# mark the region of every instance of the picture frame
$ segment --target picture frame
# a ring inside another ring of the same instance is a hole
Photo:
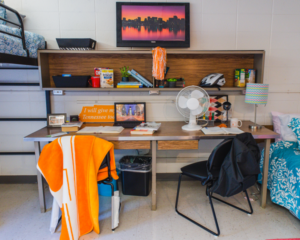
[[[47,126],[50,127],[61,127],[62,124],[66,122],[66,113],[58,113],[54,114],[47,114]]]
[[[226,102],[228,102],[228,95],[211,95],[210,98],[210,103],[209,110],[210,112],[214,112],[215,122],[220,123],[222,120],[222,111],[224,111],[223,107],[223,103]],[[225,120],[227,123],[228,119],[228,114],[227,117]]]
[[[70,122],[79,122],[79,116],[77,115],[71,115],[70,118]]]

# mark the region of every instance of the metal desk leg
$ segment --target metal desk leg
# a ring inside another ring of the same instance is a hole
[[[271,139],[266,139],[265,142],[264,158],[263,169],[262,183],[261,190],[261,207],[264,208],[266,207],[267,193],[267,183],[268,177],[269,159],[270,145]]]
[[[44,187],[43,178],[40,172],[37,169],[37,178],[38,188],[39,198],[41,214],[42,212],[43,214],[46,210],[45,197]],[[40,154],[40,142],[36,141],[34,142],[35,152],[36,163],[38,163],[39,158]]]
[[[156,198],[156,163],[157,145],[157,141],[152,141],[152,173],[152,206],[151,210],[154,211],[157,209]]]

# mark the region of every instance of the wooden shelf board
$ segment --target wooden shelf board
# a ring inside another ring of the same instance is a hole
[[[43,88],[43,90],[47,90],[51,91],[54,90],[73,91],[80,91],[107,92],[147,92],[151,90],[157,90],[163,92],[178,92],[184,88],[138,88],[131,88],[133,89],[127,88],[121,88],[123,89],[117,88]],[[222,88],[221,88],[220,92],[239,92],[244,90],[247,88],[231,87],[224,87]],[[204,88],[207,92],[218,91],[219,91],[218,88]]]
[[[49,50],[38,50],[39,53],[59,53],[66,54],[64,53],[73,54],[79,53],[82,54],[152,54],[152,49],[146,50],[118,50],[120,49],[112,50],[90,50],[86,51],[74,50],[61,50],[55,49]],[[167,49],[167,54],[262,54],[266,52],[263,50],[183,50],[171,49]]]

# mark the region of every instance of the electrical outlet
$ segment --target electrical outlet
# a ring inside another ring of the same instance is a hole
[[[63,95],[63,90],[53,90],[53,95]]]
[[[160,91],[158,90],[150,90],[149,93],[149,95],[159,95],[160,93]]]

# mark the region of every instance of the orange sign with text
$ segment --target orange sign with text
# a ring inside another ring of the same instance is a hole
[[[114,105],[95,105],[93,106],[84,106],[82,109],[81,113],[79,114],[79,118],[81,122],[114,122]]]

